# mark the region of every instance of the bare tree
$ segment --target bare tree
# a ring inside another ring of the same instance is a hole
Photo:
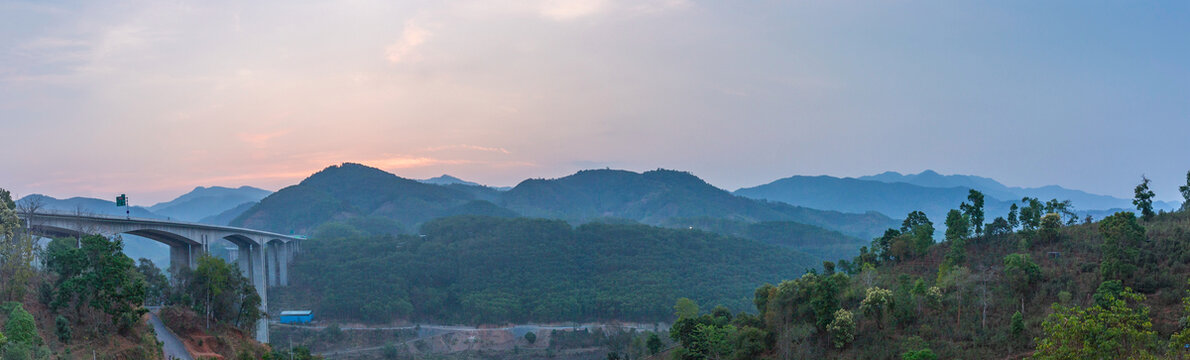
[[[25,216],[25,228],[27,232],[32,230],[34,227],[35,216],[44,210],[45,204],[44,200],[39,196],[31,196],[33,197],[28,197],[17,203],[17,211]]]
[[[986,317],[987,311],[994,299],[992,295],[991,285],[999,275],[999,268],[994,266],[978,265],[976,273],[972,274],[972,278],[974,285],[974,292],[978,299],[981,309],[981,325],[983,329],[987,329],[986,322]]]

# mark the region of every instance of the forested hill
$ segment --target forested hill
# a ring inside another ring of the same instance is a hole
[[[713,218],[748,222],[767,221],[792,221],[837,230],[850,235],[866,238],[878,235],[884,229],[894,224],[893,220],[879,213],[847,213],[819,210],[773,202],[759,201],[737,196],[709,184],[690,173],[670,170],[657,170],[641,173],[619,170],[585,170],[563,178],[547,180],[538,179],[526,180],[504,194],[502,204],[526,216],[563,219],[575,222],[582,222],[602,218],[619,218],[635,220],[646,224],[666,226],[693,218]]]
[[[294,262],[291,272],[294,286],[270,291],[270,304],[311,307],[325,317],[371,322],[388,322],[397,320],[493,323],[532,321],[630,320],[646,322],[671,320],[673,301],[684,296],[707,303],[724,304],[737,311],[752,307],[753,284],[800,276],[806,269],[819,267],[820,262],[804,254],[755,241],[695,230],[658,228],[644,225],[594,223],[573,227],[564,221],[520,218],[512,219],[467,216],[432,220],[421,227],[422,236],[368,236],[315,238],[303,244],[304,252]]]
[[[439,186],[402,178],[378,169],[351,163],[345,163],[341,165],[331,166],[307,178],[297,185],[284,188],[265,198],[258,204],[237,217],[230,223],[234,226],[241,226],[285,233],[308,233],[323,222],[360,217],[371,217],[391,220],[390,232],[399,233],[415,225],[437,217],[465,214],[501,216],[515,216],[515,213],[490,204],[481,204],[476,195],[452,186]]]
[[[965,187],[929,187],[901,182],[886,182],[826,176],[794,176],[777,180],[767,184],[736,190],[734,194],[750,198],[777,201],[814,208],[851,212],[872,210],[895,217],[902,217],[913,211],[922,211],[931,219],[940,220],[944,218],[947,211],[958,203],[966,201],[969,189]],[[989,212],[1006,213],[1012,203],[988,196],[985,204]],[[1006,200],[1020,200],[1019,196]]]
[[[873,212],[858,214],[819,210],[739,197],[710,185],[689,173],[665,170],[640,173],[612,170],[586,170],[564,178],[526,180],[511,190],[502,192],[486,187],[455,184],[440,186],[403,178],[380,170],[357,164],[345,163],[316,173],[299,184],[278,191],[236,218],[231,224],[286,233],[309,233],[320,224],[330,221],[347,222],[351,219],[366,217],[391,221],[392,227],[408,231],[431,219],[454,215],[519,216],[560,219],[575,223],[595,221],[634,222],[662,226],[675,226],[688,223],[692,219],[712,218],[749,223],[761,221],[791,221],[822,227],[865,239],[875,236],[896,223],[886,216]]]

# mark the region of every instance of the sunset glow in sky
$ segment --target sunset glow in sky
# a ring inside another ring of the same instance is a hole
[[[510,186],[526,178],[561,177],[583,168],[670,169],[687,170],[730,191],[793,175],[859,176],[887,171],[973,174],[995,178],[1011,186],[1058,185],[1127,198],[1143,173],[1152,179],[1160,200],[1178,200],[1190,159],[1190,2],[1102,3],[1044,1],[936,2],[604,0],[448,1],[0,1],[0,151],[0,186],[21,195],[113,197],[126,192],[140,205],[167,200],[198,186],[256,186],[276,191],[336,162],[360,162],[415,179],[447,174],[491,185]]]

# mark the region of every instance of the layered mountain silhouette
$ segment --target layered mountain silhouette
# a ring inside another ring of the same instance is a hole
[[[745,197],[775,201],[814,208],[849,212],[871,210],[902,219],[909,211],[920,210],[936,223],[943,219],[947,210],[958,208],[961,203],[966,201],[970,188],[985,193],[985,209],[989,220],[997,216],[1004,216],[1013,202],[1018,203],[1022,197],[1035,197],[1044,201],[1049,199],[1070,200],[1078,214],[1099,218],[1116,211],[1132,208],[1131,200],[1123,199],[1055,186],[1032,188],[1009,187],[989,178],[966,175],[942,175],[930,170],[917,174],[904,175],[894,172],[856,178],[842,178],[827,176],[793,176],[754,187],[739,189],[733,193]],[[1180,204],[1160,202],[1154,204],[1158,209],[1175,210]]]
[[[286,233],[306,233],[324,222],[363,216],[378,216],[394,219],[407,229],[434,218],[457,215],[519,216],[558,219],[574,223],[597,221],[628,222],[667,226],[686,222],[690,219],[709,218],[746,222],[773,221],[790,221],[817,226],[864,238],[871,237],[896,222],[876,211],[857,214],[820,210],[740,197],[710,185],[690,173],[668,170],[658,170],[641,173],[618,170],[585,170],[559,179],[530,179],[505,192],[486,187],[457,184],[438,186],[404,178],[364,165],[346,163],[327,168],[266,198],[233,221],[232,225],[258,228]]]
[[[216,186],[210,187],[204,187],[200,186],[185,194],[173,200],[156,204],[148,208],[153,213],[164,216],[185,221],[199,221],[205,218],[217,215],[247,203],[254,203],[269,195],[270,191],[247,186],[232,188]]]

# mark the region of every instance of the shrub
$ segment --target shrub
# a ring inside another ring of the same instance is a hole
[[[30,349],[34,345],[38,345],[40,339],[37,332],[36,327],[35,320],[31,314],[26,311],[19,304],[12,308],[4,330],[10,342],[9,348],[13,346],[12,344],[20,344],[29,345]]]
[[[57,316],[55,320],[56,333],[59,339],[63,344],[68,343],[71,339],[72,333],[69,320],[62,316]]]

